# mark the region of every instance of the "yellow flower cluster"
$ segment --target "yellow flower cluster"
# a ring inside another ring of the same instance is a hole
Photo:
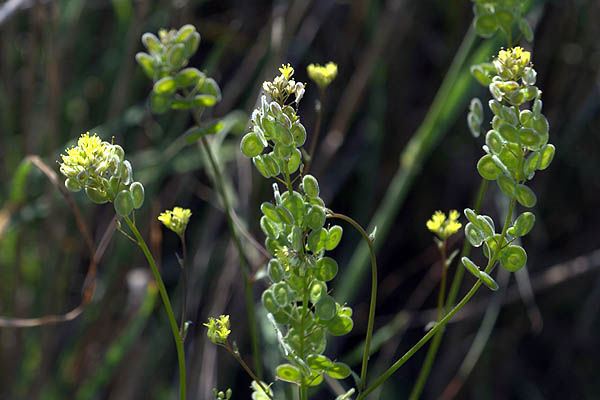
[[[279,69],[281,75],[275,77],[272,82],[268,81],[263,82],[263,90],[274,100],[278,102],[282,106],[286,104],[286,102],[291,95],[294,95],[295,103],[298,104],[305,93],[305,83],[297,82],[291,79],[294,73],[294,69],[289,64],[285,65],[282,65]]]
[[[531,53],[518,46],[507,50],[500,50],[498,56],[494,61],[494,65],[498,73],[503,79],[516,81],[522,77],[524,72],[525,67],[529,66],[531,57]]]
[[[452,210],[449,212],[448,219],[442,211],[436,211],[432,216],[427,222],[426,225],[429,230],[437,235],[441,239],[445,239],[458,232],[462,225],[458,220],[460,215],[457,210]]]
[[[158,220],[163,223],[166,227],[174,232],[180,236],[182,236],[185,231],[190,218],[192,214],[190,209],[184,209],[180,207],[174,207],[174,209],[165,211],[159,215]]]
[[[338,65],[332,62],[328,62],[324,67],[318,64],[311,64],[307,67],[307,71],[310,78],[312,80],[322,89],[324,89],[336,78],[338,70]]]
[[[208,323],[202,324],[208,328],[207,335],[212,342],[216,344],[223,344],[227,341],[228,337],[231,332],[230,328],[229,315],[221,315],[218,319],[210,317],[209,316]]]

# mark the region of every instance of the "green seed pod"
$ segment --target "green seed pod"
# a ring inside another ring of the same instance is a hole
[[[294,192],[283,200],[283,206],[290,211],[294,218],[295,224],[300,227],[302,227],[304,223],[305,215],[305,204],[300,195]]]
[[[160,42],[159,40],[154,34],[147,32],[142,35],[142,39],[141,39],[143,44],[151,53],[155,54],[159,54],[162,50],[163,46]]]
[[[91,201],[97,204],[104,204],[104,203],[108,202],[108,200],[107,193],[96,188],[92,187],[86,187],[85,190],[86,194]]]
[[[540,117],[542,109],[542,100],[538,98],[534,101],[533,108],[533,115],[536,117]]]
[[[303,188],[304,191],[309,198],[315,198],[319,196],[319,188],[318,181],[311,175],[305,175],[302,182]]]
[[[217,102],[217,98],[215,96],[208,94],[199,94],[195,96],[194,95],[193,102],[192,100],[194,106],[199,108],[202,107],[210,107],[214,106]]]
[[[264,165],[266,169],[270,176],[275,176],[279,175],[281,171],[280,168],[279,164],[277,162],[274,157],[273,152],[263,155],[263,159]]]
[[[533,127],[540,135],[544,135],[548,134],[549,130],[549,123],[545,116],[541,115],[538,117],[534,117],[533,122]]]
[[[281,205],[280,205],[275,208],[279,217],[283,224],[288,225],[293,225],[294,223],[294,218],[291,212],[285,206]]]
[[[523,71],[523,75],[522,79],[524,84],[531,86],[535,85],[537,73],[536,72],[533,68],[529,67],[525,67]]]
[[[308,227],[314,230],[321,228],[325,224],[326,216],[324,212],[321,207],[316,206],[312,206],[309,210],[307,214],[306,219]]]
[[[311,354],[306,358],[307,363],[311,369],[318,371],[324,371],[333,367],[334,365],[330,359],[324,355],[320,354]]]
[[[534,99],[539,96],[540,92],[538,88],[534,86],[529,86],[523,89],[522,90],[522,94],[523,92],[526,101],[530,101]]]
[[[488,86],[491,82],[490,78],[488,76],[480,65],[472,65],[470,69],[471,74],[478,82],[484,86]]]
[[[290,158],[287,162],[288,173],[291,174],[295,173],[298,169],[301,163],[301,154],[300,150],[296,149],[295,148]]]
[[[519,106],[526,101],[526,93],[528,92],[521,90],[517,90],[508,96],[508,101],[512,104],[516,106]]]
[[[476,33],[480,36],[484,38],[489,38],[494,35],[498,28],[498,23],[493,15],[482,15],[475,18],[473,24]]]
[[[502,101],[503,95],[502,91],[501,91],[496,82],[492,82],[488,87],[491,94],[494,98],[495,99],[500,102]]]
[[[489,130],[486,135],[486,144],[490,150],[493,154],[499,154],[502,150],[504,143],[504,141],[498,132],[494,130]]]
[[[297,147],[303,146],[306,141],[307,133],[306,135],[306,130],[303,125],[298,122],[292,125],[291,131],[294,138],[294,145]]]
[[[74,192],[79,192],[82,188],[81,184],[76,180],[78,179],[71,178],[67,178],[65,181],[65,186],[69,191]]]
[[[325,249],[329,251],[335,249],[341,240],[343,232],[343,231],[342,227],[338,225],[335,225],[329,229],[327,239],[325,245]]]
[[[291,300],[289,294],[289,289],[288,285],[284,282],[280,282],[273,285],[271,289],[273,293],[273,297],[275,301],[280,308],[283,308],[287,306]]]
[[[533,151],[526,159],[523,168],[523,172],[527,179],[532,179],[539,164],[541,156],[539,151]]]
[[[294,139],[291,132],[281,123],[279,121],[275,121],[274,126],[274,134],[273,139],[278,142],[286,146],[290,146],[294,143]]]
[[[531,111],[526,109],[521,111],[519,117],[521,124],[525,126],[526,127],[531,127],[530,122],[531,124],[534,116],[534,115]]]
[[[148,54],[143,52],[138,52],[135,57],[137,62],[142,68],[142,69],[148,78],[153,79],[155,75],[154,59]]]
[[[543,170],[547,168],[553,160],[555,152],[555,148],[553,144],[548,144],[540,151],[541,157],[538,168],[539,170]]]
[[[133,200],[133,206],[135,209],[139,209],[143,204],[144,200],[144,189],[143,185],[139,182],[133,182],[130,187],[129,190],[131,194],[131,196]]]
[[[500,117],[509,124],[514,126],[518,124],[519,122],[518,118],[514,110],[510,107],[505,106],[501,106],[501,108],[500,113],[501,111]]]
[[[279,378],[284,381],[289,382],[294,382],[299,384],[301,380],[301,374],[298,368],[290,364],[280,364],[276,369],[276,373]]]
[[[516,271],[522,268],[526,263],[527,259],[527,255],[525,251],[522,247],[515,245],[510,245],[502,251],[500,257],[500,261],[503,267],[508,270],[512,272]]]
[[[321,297],[315,305],[315,316],[324,321],[328,321],[332,319],[336,316],[336,305],[335,300],[330,296],[326,295]]]
[[[322,281],[326,282],[332,280],[337,274],[338,270],[338,266],[337,262],[333,259],[329,257],[323,257],[318,260],[316,264],[316,268],[314,274],[316,278]]]
[[[269,116],[264,116],[260,119],[260,123],[267,137],[267,138],[271,138],[275,137],[275,120],[273,117]]]
[[[268,274],[271,280],[275,283],[279,282],[283,279],[284,275],[284,273],[283,269],[281,265],[277,259],[271,259],[268,264]]]
[[[518,135],[518,131],[517,130],[514,126],[507,124],[500,124],[498,128],[498,131],[503,138],[507,141],[510,142],[517,142]]]
[[[540,145],[541,141],[541,135],[533,129],[523,127],[519,129],[518,134],[518,142],[531,149],[538,149]]]
[[[186,62],[185,52],[185,48],[184,44],[180,43],[172,46],[169,50],[167,54],[167,61],[169,65],[172,69],[178,69],[182,67]]]
[[[501,29],[502,29],[506,32],[510,32],[511,26],[514,20],[512,12],[506,9],[498,8],[495,11],[495,17],[499,24]]]
[[[475,211],[469,208],[465,208],[463,212],[467,219],[477,227],[478,227],[479,222],[477,219],[477,213],[473,212]]]
[[[515,196],[518,202],[522,205],[529,208],[534,207],[537,201],[535,193],[528,187],[522,184],[516,185]]]
[[[350,332],[353,327],[353,323],[352,319],[344,315],[336,315],[329,323],[327,326],[329,333],[335,336],[341,336],[346,334]]]
[[[494,291],[498,290],[499,286],[495,280],[489,275],[485,272],[481,271],[479,272],[481,281],[490,289]]]
[[[499,117],[501,116],[502,105],[501,105],[500,101],[494,99],[490,99],[492,100],[489,100],[488,105],[490,109],[494,114],[495,115]]]
[[[297,226],[293,226],[292,231],[289,237],[289,242],[290,240],[293,250],[294,250],[299,253],[304,249],[304,244],[302,234],[299,227]]]
[[[150,104],[152,112],[157,114],[161,114],[165,112],[169,109],[170,105],[170,99],[168,96],[160,95],[153,91],[150,97]]]
[[[258,171],[266,178],[270,178],[271,176],[269,172],[266,168],[262,157],[260,156],[256,156],[252,158],[253,163]]]
[[[481,120],[479,120],[475,114],[471,112],[469,112],[467,116],[468,127],[469,127],[471,133],[475,138],[479,137],[481,128]]]
[[[286,146],[281,143],[276,143],[274,147],[273,152],[275,155],[279,160],[286,161],[290,159],[294,149],[292,146]]]
[[[484,236],[480,229],[476,227],[473,223],[470,222],[466,225],[465,230],[465,235],[467,239],[471,244],[471,245],[475,247],[479,247],[483,243],[484,237]]]
[[[114,208],[118,215],[123,216],[128,216],[132,212],[133,208],[133,199],[130,190],[122,190],[116,195],[114,202]]]
[[[476,264],[467,257],[462,257],[461,260],[462,263],[467,270],[477,278],[479,279],[481,275],[481,272]]]
[[[114,199],[120,190],[121,189],[120,178],[119,176],[115,175],[114,175],[109,179],[108,192],[110,198],[114,200]]]
[[[174,78],[170,76],[167,76],[162,78],[155,83],[153,88],[153,92],[161,96],[169,96],[176,91],[176,83]]]
[[[175,36],[174,42],[177,43],[182,43],[188,40],[193,34],[196,30],[195,26],[190,24],[185,24],[178,30]]]
[[[245,134],[241,141],[240,146],[242,152],[246,157],[251,158],[259,155],[263,152],[264,147],[260,140],[256,134],[252,132]]]
[[[498,185],[504,194],[511,198],[515,197],[516,184],[514,180],[510,177],[504,174],[503,174],[498,177],[497,182]]]
[[[260,207],[262,212],[262,213],[272,221],[276,223],[282,222],[281,221],[275,207],[272,203],[268,202],[263,202]]]
[[[502,174],[502,169],[492,160],[492,156],[488,154],[483,156],[477,163],[477,169],[480,175],[485,179],[489,180],[493,180],[497,179],[500,174]]]
[[[483,107],[480,99],[476,97],[471,100],[469,108],[471,113],[472,113],[479,122],[483,121]]]
[[[514,229],[514,234],[517,236],[524,236],[530,232],[533,227],[535,223],[535,215],[530,212],[524,212],[516,219],[513,225]]]
[[[309,287],[309,295],[310,301],[314,304],[318,302],[322,297],[327,295],[327,286],[324,281],[314,280],[312,281]]]
[[[351,371],[350,367],[345,364],[341,362],[335,362],[332,367],[326,370],[327,375],[335,379],[344,379],[350,376],[351,375]]]
[[[175,77],[176,86],[179,88],[184,88],[195,85],[201,80],[205,79],[205,75],[202,72],[195,68],[185,68],[180,71]]]
[[[193,32],[191,36],[186,40],[184,44],[185,46],[185,57],[188,58],[192,56],[197,50],[201,39],[200,34],[197,32]]]
[[[503,168],[501,164],[496,164],[499,166],[506,172],[504,173],[511,174],[508,172],[505,170],[512,171],[517,171],[519,163],[519,158],[515,155],[523,153],[519,144],[515,143],[507,143],[503,149],[497,157],[501,162],[504,166]]]
[[[478,221],[485,238],[487,238],[494,235],[495,234],[495,230],[493,224],[491,224],[487,218],[484,218],[488,216],[480,216],[482,215],[476,217]]]
[[[266,236],[272,239],[277,239],[279,235],[279,230],[276,224],[271,220],[265,216],[263,216],[260,220],[260,226],[262,230]]]
[[[262,300],[263,305],[267,311],[274,314],[275,313],[280,309],[275,300],[272,292],[271,289],[268,289],[263,292],[261,300]]]
[[[307,243],[309,248],[313,253],[317,253],[325,249],[326,243],[328,236],[327,232],[324,228],[320,228],[316,230],[312,230],[308,237]]]
[[[133,178],[132,173],[132,167],[129,161],[128,160],[124,160],[121,164],[119,175],[121,179],[121,182],[125,185],[129,185],[132,181]]]

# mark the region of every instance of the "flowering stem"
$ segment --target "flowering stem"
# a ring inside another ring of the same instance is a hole
[[[309,157],[306,166],[304,170],[304,174],[308,174],[308,172],[312,163],[313,157],[316,149],[316,145],[319,139],[320,129],[322,124],[323,110],[323,106],[325,90],[322,88],[320,88],[320,93],[316,108],[317,114],[317,118],[314,132],[309,153]]]
[[[186,396],[186,372],[185,357],[182,338],[179,333],[177,324],[169,298],[163,281],[157,267],[154,259],[146,243],[133,222],[126,216],[122,218],[124,219],[137,240],[137,244],[141,249],[145,256],[153,273],[156,283],[157,283],[164,307],[167,313],[173,336],[175,341],[177,352],[179,368],[179,400],[185,400]]]
[[[184,332],[187,313],[187,305],[188,283],[188,274],[186,266],[187,252],[185,236],[185,232],[180,235],[182,246],[182,254],[183,252],[182,260],[183,278],[183,296],[180,326],[179,331],[183,342],[185,338],[185,332]]]
[[[428,350],[416,383],[408,400],[415,400],[419,398],[430,373],[434,361],[442,339],[444,330],[442,328],[435,336]],[[454,303],[461,283],[464,276],[464,268],[456,268],[456,270],[445,304],[445,312]],[[474,207],[475,212],[479,212],[484,197],[487,190],[488,180],[482,179]],[[471,249],[470,241],[465,240],[459,259],[469,254]]]
[[[257,382],[258,385],[262,388],[265,393],[270,399],[274,400],[273,396],[270,393],[268,389],[264,384],[253,372],[245,362],[239,355],[237,352],[232,349],[229,343],[225,342],[222,346],[233,355],[233,356],[253,380]]]
[[[447,260],[446,251],[447,253],[447,238],[444,238],[441,249],[440,248],[441,258],[442,274],[441,279],[440,288],[438,296],[437,317],[438,322],[443,315],[443,308],[445,293],[446,286],[447,266],[446,264]]]
[[[326,216],[329,218],[336,218],[341,219],[351,224],[363,237],[367,243],[369,248],[371,259],[372,282],[368,322],[362,361],[361,370],[359,393],[364,392],[366,385],[366,376],[369,357],[369,353],[373,329],[376,304],[377,288],[377,265],[374,247],[373,244],[373,240],[359,224],[351,218],[345,215],[337,213],[332,213]]]
[[[221,173],[206,137],[204,135],[200,140],[201,146],[206,154],[212,169],[215,183],[221,197],[229,229],[231,233],[233,241],[237,251],[245,287],[246,303],[248,315],[249,330],[254,366],[258,376],[262,377],[262,366],[260,360],[256,318],[255,316],[252,284],[249,278],[249,272],[245,256],[243,252],[241,243],[234,226],[231,209],[224,187],[224,182]],[[196,124],[200,127],[200,115],[201,111],[195,110],[191,112]]]

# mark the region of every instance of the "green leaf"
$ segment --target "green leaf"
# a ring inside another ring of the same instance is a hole
[[[338,266],[337,262],[333,259],[329,257],[323,257],[316,262],[316,268],[314,272],[315,277],[320,280],[326,282],[332,280],[337,274],[338,270]]]
[[[114,207],[117,214],[124,217],[129,215],[132,211],[134,207],[134,204],[132,196],[129,190],[122,190],[116,195],[114,202]]]
[[[526,263],[527,259],[527,255],[524,249],[520,246],[514,245],[510,245],[502,251],[500,258],[501,263],[504,268],[512,272],[516,271],[522,268]]]
[[[326,370],[327,375],[335,379],[344,379],[351,375],[351,370],[349,366],[345,364],[340,362],[335,362],[333,366]]]
[[[254,132],[250,132],[245,135],[242,139],[240,145],[241,151],[246,157],[251,158],[257,156],[261,154],[264,148],[263,144],[258,137]]]
[[[325,249],[329,251],[335,249],[341,240],[343,232],[343,228],[342,227],[338,225],[334,225],[333,227],[329,228],[328,233],[327,239],[325,245]]]
[[[502,174],[502,170],[494,162],[491,155],[487,154],[480,159],[477,164],[477,169],[480,175],[485,179],[489,180],[493,180],[497,179],[500,174]]]
[[[522,205],[529,208],[534,207],[537,201],[535,193],[528,187],[522,184],[516,186],[515,196],[518,202]]]
[[[535,223],[535,215],[530,212],[524,212],[516,219],[513,225],[514,229],[515,235],[520,236],[524,236],[531,231]]]
[[[462,257],[461,261],[465,268],[478,279],[481,277],[481,272],[475,263],[472,261],[467,257]]]
[[[214,122],[207,126],[203,128],[195,125],[187,130],[184,134],[186,137],[186,144],[193,144],[203,136],[215,134],[223,129],[225,123],[221,120]]]
[[[481,271],[479,272],[481,281],[490,289],[494,291],[498,290],[499,286],[495,280],[489,275],[485,272]]]
[[[290,382],[294,382],[299,383],[301,379],[301,374],[298,368],[290,364],[280,364],[276,369],[276,373],[278,377],[285,381]]]
[[[174,78],[170,76],[167,76],[162,78],[155,83],[153,88],[153,92],[161,96],[168,96],[175,92],[176,88],[176,84]]]
[[[324,228],[320,228],[316,230],[312,230],[308,237],[308,241],[307,242],[310,250],[314,253],[318,253],[325,248],[326,242],[328,237],[327,232]]]

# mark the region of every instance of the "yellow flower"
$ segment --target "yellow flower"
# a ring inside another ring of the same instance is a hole
[[[523,75],[525,67],[529,66],[531,57],[531,53],[518,46],[507,50],[500,50],[498,56],[494,61],[494,65],[498,73],[503,79],[516,80],[520,79]]]
[[[216,344],[225,344],[231,331],[230,329],[229,315],[222,315],[217,319],[210,317],[209,316],[208,323],[202,324],[208,328],[207,335],[212,342]]]
[[[307,68],[307,72],[311,80],[312,80],[322,89],[324,89],[337,77],[338,65],[332,62],[328,62],[324,67],[318,64],[310,64]]]
[[[288,80],[293,76],[294,72],[294,70],[289,63],[286,65],[282,64],[282,67],[279,68],[279,70],[285,79]]]
[[[426,225],[429,230],[437,235],[441,239],[445,239],[449,237],[459,231],[462,225],[458,220],[460,216],[457,210],[452,210],[449,212],[448,219],[442,211],[436,211],[432,216],[427,222]]]
[[[190,209],[184,209],[180,207],[174,207],[174,209],[165,211],[159,215],[158,220],[163,223],[166,227],[174,232],[180,236],[182,236],[185,231],[190,218],[192,214]]]

